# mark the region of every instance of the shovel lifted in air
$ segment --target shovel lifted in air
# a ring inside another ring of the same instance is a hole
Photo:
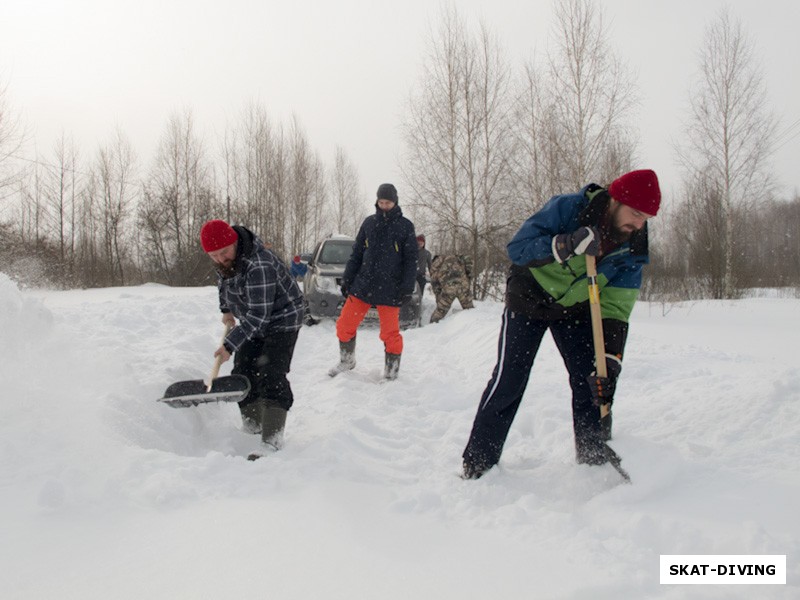
[[[162,399],[157,400],[175,408],[186,407],[212,402],[238,402],[244,399],[250,391],[250,382],[244,375],[233,375],[217,377],[222,361],[222,356],[217,356],[207,384],[202,380],[188,380],[174,383],[167,388]],[[223,342],[230,329],[227,325],[222,337]]]

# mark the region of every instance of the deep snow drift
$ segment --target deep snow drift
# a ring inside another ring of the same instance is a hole
[[[493,368],[502,305],[478,302],[476,310],[451,312],[441,323],[406,332],[400,379],[381,386],[383,351],[375,328],[359,331],[356,370],[331,380],[325,372],[338,358],[333,322],[302,329],[290,376],[297,401],[288,418],[285,450],[253,463],[243,458],[259,446],[256,437],[241,433],[237,407],[225,404],[175,410],[156,402],[170,382],[207,377],[221,330],[214,287],[177,289],[157,285],[67,292],[24,291],[0,273],[0,376],[4,387],[0,421],[0,512],[2,523],[0,597],[17,599],[266,598],[464,599],[479,598],[800,598],[800,371],[796,341],[800,326],[800,300],[776,298],[636,306],[615,409],[615,447],[634,482],[625,486],[610,466],[592,467],[574,464],[566,373],[551,340],[544,343],[500,465],[479,481],[459,480],[460,458],[480,394]],[[659,554],[787,554],[787,586],[660,586]],[[433,300],[426,296],[424,319],[433,311]]]

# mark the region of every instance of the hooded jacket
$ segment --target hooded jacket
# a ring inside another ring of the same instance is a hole
[[[413,223],[403,216],[399,206],[395,205],[390,211],[385,212],[376,207],[376,213],[365,219],[360,228],[343,276],[343,284],[347,289],[348,293],[365,302],[374,305],[401,306],[404,297],[413,293],[416,280],[418,253],[418,248]]]
[[[543,208],[527,220],[506,247],[512,263],[507,281],[506,304],[509,309],[532,317],[547,320],[568,318],[577,315],[589,315],[589,303],[585,256],[574,256],[562,265],[553,258],[551,245],[553,236],[563,233],[571,233],[581,226],[599,226],[608,209],[610,198],[606,190],[595,184],[589,184],[578,193],[553,196]],[[615,247],[598,259],[597,266],[606,350],[610,354],[622,355],[628,330],[628,320],[639,293],[643,266],[649,262],[646,226],[633,234],[628,241]]]

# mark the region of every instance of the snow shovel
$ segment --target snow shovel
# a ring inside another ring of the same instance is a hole
[[[596,374],[600,377],[607,377],[604,337],[602,325],[602,315],[599,292],[597,281],[596,257],[585,254],[589,292],[589,298],[595,359]],[[626,482],[630,482],[630,476],[621,466],[621,459],[609,445],[604,442],[604,450],[608,460],[620,474]],[[610,430],[611,412],[611,405],[607,403],[600,406],[600,412],[601,428],[604,420]]]
[[[217,377],[222,363],[222,356],[217,356],[207,384],[202,380],[189,380],[174,383],[167,388],[162,399],[158,400],[174,408],[187,407],[212,402],[238,402],[244,399],[250,391],[250,382],[244,375],[233,375]],[[230,326],[226,326],[222,338],[221,345],[230,330]]]

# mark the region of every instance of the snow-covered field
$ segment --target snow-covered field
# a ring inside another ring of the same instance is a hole
[[[0,598],[15,599],[459,599],[800,598],[800,413],[800,300],[779,298],[695,302],[666,306],[640,303],[635,311],[615,409],[615,447],[634,482],[624,486],[611,466],[591,467],[574,464],[566,372],[551,341],[544,343],[500,465],[479,481],[460,480],[460,458],[479,397],[493,366],[502,305],[486,302],[471,311],[452,311],[443,322],[407,332],[399,380],[379,386],[384,353],[375,328],[359,331],[356,370],[331,380],[325,372],[337,359],[337,344],[332,321],[301,330],[290,377],[296,398],[287,426],[285,450],[253,463],[243,458],[258,447],[257,438],[240,432],[238,410],[231,404],[175,410],[155,401],[173,381],[207,377],[221,332],[214,287],[175,289],[158,285],[81,291],[23,291],[0,273],[0,376],[3,391],[0,412]],[[787,585],[660,586],[660,554],[787,554]],[[433,312],[433,299],[425,297],[424,320]]]

